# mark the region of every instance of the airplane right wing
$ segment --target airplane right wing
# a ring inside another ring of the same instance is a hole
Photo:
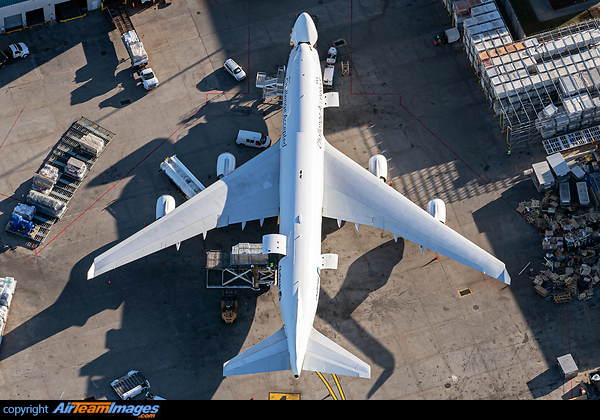
[[[219,180],[180,206],[122,242],[95,258],[88,272],[88,279],[200,234],[205,234],[211,229],[235,223],[244,223],[251,220],[261,220],[265,218],[279,216],[279,145],[273,145],[225,177]]]
[[[416,243],[500,280],[510,285],[510,277],[505,267],[504,263],[461,235],[442,223],[364,168],[325,141],[323,216],[329,218],[378,227]]]

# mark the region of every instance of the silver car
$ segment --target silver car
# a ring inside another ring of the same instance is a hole
[[[242,68],[232,59],[229,59],[225,61],[224,66],[225,70],[233,76],[237,81],[241,81],[246,78],[246,74]]]

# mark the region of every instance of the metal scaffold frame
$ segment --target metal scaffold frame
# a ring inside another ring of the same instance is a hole
[[[565,146],[580,144],[570,133],[581,131],[578,137],[591,138],[584,130],[600,124],[600,22],[594,19],[555,29],[520,40],[514,40],[503,19],[494,0],[442,0],[455,26],[461,33],[467,55],[489,103],[499,121],[500,132],[505,134],[509,151],[517,146],[543,143],[548,150],[555,150],[560,144]]]
[[[594,125],[600,122],[600,73],[597,69],[600,65],[600,51],[597,47],[600,40],[600,23],[596,20],[590,20],[566,27],[557,29],[515,42],[507,31],[502,29],[474,36],[468,44],[468,53],[487,99],[499,120],[501,132],[506,133],[509,149],[525,144],[539,143],[543,140]]]
[[[262,253],[262,244],[241,243],[232,247],[232,251],[206,251],[207,259],[206,265],[207,273],[206,288],[250,288],[254,290],[259,290],[261,285],[265,285],[272,286],[277,284],[277,262],[272,255]]]

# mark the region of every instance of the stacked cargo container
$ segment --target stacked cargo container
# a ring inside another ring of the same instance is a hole
[[[451,15],[455,26],[461,31],[467,55],[480,79],[481,86],[496,115],[500,117],[501,130],[507,133],[507,142],[513,147],[524,141],[532,143],[596,125],[600,123],[600,26],[599,20],[590,20],[550,31],[520,40],[513,39],[494,1],[490,0],[443,0],[444,4]]]

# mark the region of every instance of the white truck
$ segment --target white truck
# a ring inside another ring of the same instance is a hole
[[[160,168],[183,194],[188,200],[206,188],[185,166],[175,155],[172,156],[167,158],[160,164]]]
[[[122,40],[127,50],[131,60],[134,67],[140,67],[145,65],[149,63],[148,55],[142,43],[139,39],[135,30],[131,30],[122,35]]]

